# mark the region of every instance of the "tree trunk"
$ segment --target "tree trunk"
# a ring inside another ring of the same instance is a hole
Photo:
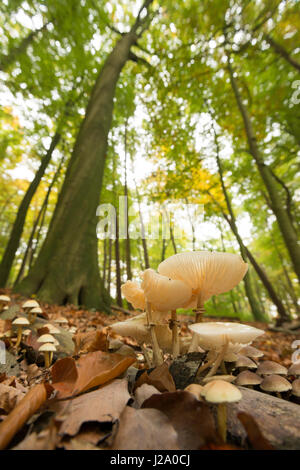
[[[272,285],[267,276],[258,263],[248,248],[244,244],[238,230],[230,199],[225,185],[221,160],[219,154],[219,147],[217,135],[213,126],[214,137],[216,148],[216,159],[222,188],[226,203],[227,209],[229,213],[229,217],[222,211],[224,218],[228,223],[239,244],[241,253],[244,260],[248,258],[265,287],[274,304],[276,305],[279,317],[279,322],[287,321],[289,317],[280,299],[277,295]],[[262,321],[266,321],[267,319],[261,310],[258,302],[256,299],[248,272],[244,278],[244,280],[246,293],[255,319]]]
[[[126,118],[125,127],[124,142],[125,162],[125,166],[124,170],[125,170],[124,194],[126,202],[126,215],[125,213],[126,221],[126,238],[125,242],[126,260],[126,268],[127,280],[131,280],[132,278],[131,263],[131,247],[129,231],[129,224],[128,209],[129,203],[128,196],[127,173],[127,129],[128,121]]]
[[[230,61],[230,58],[228,54],[228,67],[231,85],[243,120],[247,137],[250,153],[253,157],[259,172],[267,190],[270,199],[273,212],[277,219],[278,225],[284,240],[292,262],[295,271],[300,281],[300,247],[298,244],[297,235],[288,215],[283,205],[281,194],[278,192],[277,183],[269,167],[264,162],[259,150],[249,114],[247,109],[243,104],[242,99]]]
[[[0,265],[0,287],[4,287],[7,283],[12,265],[14,260],[17,249],[18,249],[23,230],[28,209],[41,180],[50,161],[53,153],[59,142],[61,137],[59,131],[56,131],[49,148],[42,160],[40,166],[28,188],[19,207],[15,221]]]
[[[90,97],[85,116],[79,131],[64,181],[46,238],[35,263],[29,274],[16,289],[20,292],[27,295],[35,293],[40,299],[49,303],[83,305],[88,308],[94,308],[108,310],[109,298],[105,291],[100,276],[98,262],[98,242],[96,234],[97,219],[96,212],[100,197],[107,149],[107,141],[112,119],[115,90],[122,70],[129,58],[131,48],[148,25],[150,0],[146,0],[139,11],[135,23],[129,32],[123,35],[107,58],[97,79]]]
[[[116,219],[116,228],[115,249],[115,255],[116,275],[116,296],[117,306],[118,304],[121,308],[123,304],[122,302],[121,283],[122,283],[121,276],[120,255],[119,231],[118,217]]]

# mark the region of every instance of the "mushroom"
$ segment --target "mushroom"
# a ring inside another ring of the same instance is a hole
[[[249,358],[245,356],[241,355],[239,355],[235,365],[237,369],[238,368],[245,369],[243,368],[252,369],[257,369],[257,364]]]
[[[158,365],[164,361],[160,351],[155,332],[155,323],[152,317],[152,310],[166,312],[171,311],[172,316],[171,321],[173,348],[173,357],[177,357],[179,353],[179,344],[178,325],[176,317],[176,309],[187,305],[192,297],[192,288],[184,282],[179,280],[173,280],[157,273],[152,269],[146,269],[143,274],[142,288],[145,294],[147,318],[151,336],[155,364]]]
[[[280,392],[285,392],[292,389],[292,385],[284,378],[279,375],[268,375],[268,376],[264,378],[260,385],[261,389],[267,392],[276,392],[276,394],[280,399],[281,397]]]
[[[260,385],[263,379],[257,374],[248,370],[244,371],[240,372],[236,378],[236,384],[240,386],[248,386],[251,388],[255,385]]]
[[[257,373],[260,375],[265,375],[263,376],[270,375],[275,375],[273,374],[280,375],[287,375],[288,370],[283,366],[273,361],[269,361],[267,360],[259,363],[259,365],[257,369]]]
[[[50,334],[42,334],[37,340],[37,342],[42,343],[51,343],[55,346],[57,346],[59,344],[57,340]],[[51,364],[53,357],[53,353],[51,350],[49,356],[50,364]]]
[[[185,387],[184,391],[186,391],[192,394],[196,397],[197,400],[202,401],[201,397],[201,393],[203,389],[203,385],[202,387],[201,385],[192,383],[186,387]]]
[[[53,352],[57,351],[56,350],[56,348],[53,343],[44,343],[40,346],[39,350],[41,353],[42,351],[44,355],[45,367],[48,368],[50,367],[52,360]]]
[[[290,366],[288,370],[288,375],[299,376],[300,376],[300,361],[297,361]]]
[[[0,311],[4,310],[5,307],[8,307],[8,303],[9,304],[11,300],[9,296],[5,295],[0,295]]]
[[[230,383],[235,381],[236,379],[236,377],[232,375],[213,375],[215,376],[207,377],[206,377],[202,380],[203,384],[209,383],[210,382],[214,380],[222,380]]]
[[[300,397],[300,378],[297,379],[292,382],[292,394],[297,397]]]
[[[238,402],[242,398],[242,394],[238,388],[232,384],[226,381],[220,380],[215,380],[206,384],[202,389],[201,394],[207,402],[213,403],[218,405],[217,417],[218,421],[218,428],[219,434],[223,442],[226,442],[227,428],[227,403]]]
[[[54,320],[53,321],[53,322],[58,324],[62,326],[63,328],[63,325],[67,325],[68,324],[68,320],[64,317],[59,317]]]
[[[163,275],[175,280],[180,280],[186,283],[192,288],[193,298],[190,303],[190,306],[196,307],[196,322],[201,321],[204,311],[204,303],[213,295],[221,294],[230,290],[236,286],[244,277],[248,268],[248,264],[243,261],[240,255],[229,253],[202,251],[193,251],[195,252],[178,253],[168,258],[159,264],[158,268],[158,272]]]
[[[17,326],[17,338],[16,347],[18,347],[21,341],[22,334],[22,330],[24,326],[26,326],[30,324],[26,317],[21,317],[17,318],[11,324]]]
[[[40,307],[37,301],[32,299],[25,301],[22,305],[23,310],[28,314],[28,318],[30,323],[31,323],[31,310],[34,308]]]
[[[240,353],[245,356],[249,357],[252,359],[258,359],[263,356],[264,356],[264,353],[258,349],[252,346],[248,345],[247,345],[240,350]]]
[[[128,280],[126,283],[121,286],[121,292],[128,302],[130,302],[135,309],[139,309],[144,310],[145,308],[146,301],[145,300],[145,296],[144,292],[139,285],[135,282]]]
[[[37,317],[37,315],[43,313],[42,309],[39,307],[35,307],[29,311],[29,319],[31,323],[34,323]]]
[[[189,328],[198,338],[198,344],[206,350],[214,351],[215,357],[210,361],[214,364],[207,376],[213,376],[217,372],[218,368],[224,360],[227,353],[237,353],[243,346],[252,342],[256,338],[264,333],[264,331],[241,323],[211,322],[207,323],[198,323],[190,325]],[[198,370],[198,375],[203,369],[204,366]],[[225,373],[225,367],[223,363],[223,369]]]
[[[50,334],[59,334],[62,332],[59,329],[50,323],[48,323],[43,326],[46,328],[47,328]]]

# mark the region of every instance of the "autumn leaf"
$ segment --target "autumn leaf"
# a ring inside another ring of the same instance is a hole
[[[244,412],[239,412],[237,415],[238,418],[243,425],[247,433],[247,436],[252,448],[255,450],[274,450],[274,448],[263,435],[257,423],[253,417],[249,414]]]
[[[162,365],[157,367],[148,374],[148,371],[143,372],[136,382],[135,389],[145,383],[152,386],[156,388],[161,392],[166,392],[164,391],[172,392],[176,390],[175,384],[172,376],[169,371],[168,366],[165,362]]]

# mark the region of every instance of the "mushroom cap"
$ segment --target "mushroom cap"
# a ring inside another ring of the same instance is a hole
[[[257,374],[253,372],[246,370],[241,372],[240,372],[236,378],[236,384],[241,386],[254,385],[259,385],[262,381],[263,379]]]
[[[144,310],[145,306],[145,295],[143,290],[136,282],[128,280],[121,286],[121,290],[122,294],[126,299],[129,303],[130,302],[135,309],[139,309]]]
[[[12,323],[13,325],[22,326],[29,325],[30,323],[27,318],[23,317],[19,317],[15,319]]]
[[[54,344],[56,340],[55,339],[51,334],[44,334],[38,338],[37,341],[37,342],[44,343],[52,343]]]
[[[26,301],[22,304],[22,308],[25,309],[29,309],[37,307],[39,307],[39,305],[37,301],[32,299]]]
[[[300,378],[297,379],[292,382],[292,394],[295,396],[300,397]]]
[[[22,333],[24,336],[29,336],[31,334],[31,330],[29,329],[24,330]]]
[[[60,317],[56,318],[55,320],[52,320],[56,323],[61,324],[67,324],[68,322],[68,320],[64,317]]]
[[[192,288],[186,283],[180,280],[172,280],[167,277],[157,273],[152,269],[145,269],[143,276],[142,288],[144,291],[146,300],[153,306],[154,310],[167,311],[183,307],[188,304],[192,297]]]
[[[9,296],[5,295],[0,295],[0,302],[10,302],[11,300]]]
[[[272,374],[279,375],[287,375],[287,369],[283,366],[273,361],[270,361],[266,360],[261,362],[260,362],[257,369],[257,373],[261,375],[274,375]]]
[[[268,376],[264,378],[260,385],[260,388],[265,391],[272,392],[284,392],[292,389],[292,385],[284,378],[279,375],[268,375]]]
[[[290,366],[288,370],[288,375],[291,375],[300,376],[300,361],[297,361]]]
[[[193,383],[185,387],[184,391],[186,391],[194,395],[197,399],[197,400],[201,400],[201,393],[203,388],[204,387],[199,384],[195,384]]]
[[[49,331],[50,334],[59,334],[60,332],[60,330],[56,327],[50,323],[48,323],[43,326],[46,327],[47,327]]]
[[[55,352],[56,350],[56,346],[55,348],[54,344],[50,343],[44,343],[40,346],[39,351],[44,352]]]
[[[30,313],[38,313],[36,314],[40,313],[43,313],[42,309],[39,307],[35,307],[31,309],[30,308]]]
[[[220,294],[229,291],[241,281],[246,273],[249,265],[243,261],[240,255],[229,253],[202,251],[195,251],[176,254],[168,258],[159,264],[158,268],[158,272],[163,275],[175,280],[180,280],[190,285],[193,290],[193,293],[197,295],[199,304],[203,304],[206,301],[213,295]]]
[[[226,403],[235,402],[239,401],[242,397],[240,390],[237,387],[230,383],[226,381],[222,380],[214,380],[208,383],[202,388],[201,395],[205,397],[206,401],[213,403]]]
[[[258,358],[264,356],[264,353],[258,349],[250,345],[246,345],[248,346],[244,346],[240,351],[241,354],[248,357],[253,358]]]
[[[134,338],[139,344],[151,342],[151,337],[150,332],[147,326],[147,317],[145,312],[124,321],[115,323],[110,326],[113,331],[122,336],[129,336]],[[155,326],[155,330],[159,344],[162,349],[167,351],[171,350],[172,344],[172,333],[169,328],[168,324],[158,324]]]
[[[241,355],[239,355],[235,365],[236,365],[237,368],[245,367],[251,369],[257,369],[257,364],[249,358],[245,356]]]
[[[232,375],[215,375],[210,377],[206,377],[202,380],[203,384],[205,384],[210,382],[214,380],[222,380],[230,383],[235,381],[236,377]]]
[[[233,343],[239,343],[246,344],[252,341],[257,337],[265,333],[264,331],[250,326],[238,323],[214,322],[210,322],[208,323],[197,323],[188,326],[191,331],[199,336],[199,345],[205,349],[220,349],[228,340]]]

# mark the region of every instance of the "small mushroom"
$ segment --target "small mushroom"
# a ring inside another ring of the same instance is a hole
[[[29,311],[29,321],[32,323],[34,323],[37,317],[37,315],[43,313],[42,309],[39,307],[35,307]]]
[[[51,343],[44,343],[40,346],[39,350],[41,353],[42,351],[44,355],[45,367],[48,368],[50,367],[52,360],[53,351],[54,352],[56,351],[56,347]]]
[[[247,386],[251,388],[255,385],[259,385],[262,381],[263,379],[257,374],[248,370],[246,370],[239,373],[236,378],[236,384],[240,386]]]
[[[209,383],[210,382],[214,380],[221,380],[232,383],[233,382],[236,380],[236,377],[232,375],[213,375],[215,376],[207,377],[206,377],[202,380],[203,384]]]
[[[248,357],[241,355],[239,355],[237,360],[235,364],[236,368],[245,369],[257,369],[257,364]]]
[[[195,383],[191,384],[186,387],[185,387],[184,391],[186,391],[192,394],[196,397],[197,400],[201,401],[201,393],[204,387],[198,384],[193,384]]]
[[[300,397],[300,378],[297,379],[292,382],[292,394],[297,397]]]
[[[213,403],[218,405],[218,411],[217,415],[218,423],[218,428],[219,434],[223,442],[226,442],[227,430],[227,403],[238,402],[243,397],[240,391],[237,387],[230,383],[222,380],[215,380],[206,384],[203,388],[201,394],[207,402]]]
[[[288,370],[288,375],[290,375],[298,377],[300,376],[300,361],[297,361],[290,366]]]
[[[26,317],[20,317],[18,318],[16,318],[12,323],[12,325],[17,326],[17,338],[16,347],[18,347],[21,341],[22,335],[22,331],[23,327],[28,325],[30,324]]]
[[[288,391],[292,389],[292,386],[289,381],[279,375],[267,375],[263,380],[260,385],[261,389],[267,392],[275,392],[279,398],[281,397],[280,393]]]
[[[31,313],[30,311],[34,308],[40,307],[37,301],[32,299],[31,299],[26,301],[22,304],[23,311],[24,310],[28,315],[29,322],[31,322]]]
[[[62,332],[59,329],[50,323],[48,323],[43,326],[46,328],[47,328],[50,334],[59,334]]]
[[[287,375],[288,371],[285,367],[273,361],[269,361],[267,360],[259,363],[257,370],[257,374],[265,376],[270,375]]]
[[[251,358],[252,359],[258,359],[263,356],[264,356],[264,353],[258,349],[250,345],[246,345],[248,346],[244,346],[240,351],[240,354]]]
[[[67,325],[68,325],[68,320],[64,317],[59,317],[54,320],[53,321],[53,322],[59,324],[57,325],[61,325],[61,327],[63,327]]]
[[[5,295],[0,295],[0,311],[4,310],[7,307],[11,300],[9,296]]]

